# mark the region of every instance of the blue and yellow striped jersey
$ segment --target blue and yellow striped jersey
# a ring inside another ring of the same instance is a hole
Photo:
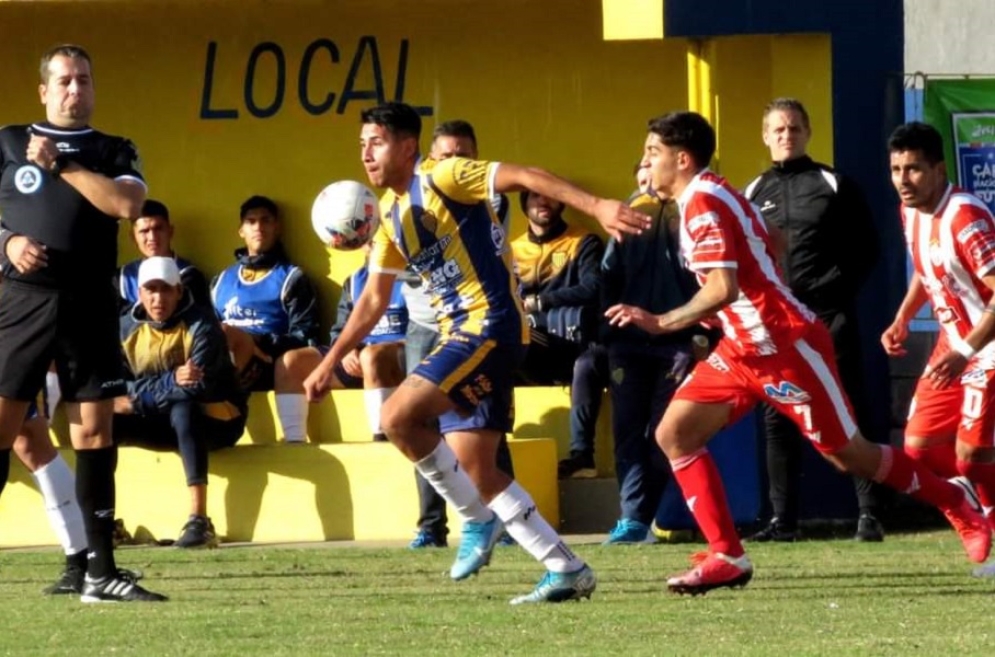
[[[389,189],[381,200],[381,226],[374,238],[369,270],[401,274],[407,265],[424,279],[432,298],[432,304],[438,314],[443,335],[458,332],[476,335],[503,343],[525,344],[528,340],[528,330],[518,295],[518,286],[504,230],[492,206],[494,176],[500,164],[460,158],[451,158],[441,161],[425,160],[418,167],[407,191],[399,196]]]

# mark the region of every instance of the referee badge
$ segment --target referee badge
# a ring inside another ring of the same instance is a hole
[[[30,164],[26,164],[17,169],[14,175],[14,180],[16,189],[23,194],[31,194],[37,191],[41,187],[43,178],[41,170],[37,166]]]

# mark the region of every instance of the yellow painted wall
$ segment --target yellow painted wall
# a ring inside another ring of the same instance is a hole
[[[310,202],[323,185],[342,178],[365,179],[358,152],[359,112],[376,101],[353,99],[338,111],[352,63],[359,53],[355,91],[375,91],[372,46],[376,45],[385,99],[394,99],[403,41],[408,43],[403,100],[432,108],[435,116],[425,120],[426,139],[438,119],[466,118],[476,125],[483,157],[545,166],[606,194],[625,196],[632,188],[631,167],[640,154],[647,118],[664,110],[687,106],[681,42],[650,41],[607,43],[602,40],[601,2],[597,0],[493,1],[467,3],[454,0],[402,3],[387,0],[319,2],[279,2],[252,0],[201,2],[149,1],[0,3],[0,59],[6,66],[0,81],[0,123],[25,122],[43,117],[36,96],[38,55],[51,44],[68,41],[83,43],[93,54],[98,107],[93,124],[102,129],[131,137],[141,149],[152,196],[166,201],[176,218],[178,250],[212,275],[229,262],[237,245],[237,205],[254,192],[273,196],[285,210],[289,253],[320,283],[327,326],[338,290],[324,277],[340,280],[359,264],[358,255],[334,253],[330,260],[309,227]],[[282,106],[269,119],[251,116],[244,97],[248,60],[254,48],[267,42],[273,45],[257,58],[252,97],[256,106],[268,107],[276,97],[276,49],[284,54],[286,83]],[[308,77],[307,103],[319,104],[334,92],[335,108],[318,116],[307,113],[297,95],[305,49],[319,39],[330,39],[339,55],[333,64],[329,48],[317,48]],[[202,119],[205,92],[211,112],[238,112],[238,119]],[[209,46],[215,44],[213,84],[205,91]],[[123,258],[137,255],[122,235]],[[514,229],[525,229],[518,216]]]

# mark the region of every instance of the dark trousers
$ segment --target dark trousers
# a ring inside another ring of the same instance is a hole
[[[785,527],[792,528],[798,524],[802,461],[805,439],[791,420],[765,405],[764,416],[769,493],[772,512]],[[864,432],[872,425],[869,419],[863,380],[859,334],[854,311],[816,311],[831,333],[841,382],[854,410],[858,425],[867,439],[878,441]],[[853,476],[860,512],[873,514],[877,506],[875,486],[872,481]]]
[[[603,392],[608,386],[608,358],[606,346],[591,343],[586,347],[552,336],[543,335],[542,340],[534,339],[527,350],[525,360],[519,372],[519,379],[523,385],[547,386],[552,385],[569,385],[571,392],[570,423],[570,455],[593,456],[597,420],[600,412]]]
[[[439,537],[448,535],[446,501],[416,469],[415,475],[419,501],[419,516],[417,526],[421,531],[430,531]],[[410,372],[434,349],[439,339],[439,333],[414,322],[409,322],[405,340],[406,371]],[[496,462],[498,468],[513,478],[514,474],[511,456],[506,437],[502,435],[497,449]]]
[[[158,451],[178,451],[182,461],[188,486],[206,484],[208,471],[208,452],[235,445],[244,431],[245,416],[230,420],[220,420],[203,415],[198,404],[194,402],[179,402],[172,405],[168,413],[152,415],[129,415],[115,414],[112,434],[116,445],[134,445]]]
[[[670,401],[692,365],[690,345],[648,347],[620,344],[609,346],[608,353],[612,410],[612,427],[615,445],[615,463],[621,501],[621,517],[649,524],[655,516],[663,491],[670,476],[669,464],[655,440],[655,431]]]

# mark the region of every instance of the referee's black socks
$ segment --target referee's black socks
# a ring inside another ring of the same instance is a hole
[[[113,552],[113,539],[115,515],[115,473],[117,458],[117,446],[104,448],[76,451],[76,490],[78,501],[82,511],[89,549],[87,572],[92,579],[98,579],[117,573]]]

